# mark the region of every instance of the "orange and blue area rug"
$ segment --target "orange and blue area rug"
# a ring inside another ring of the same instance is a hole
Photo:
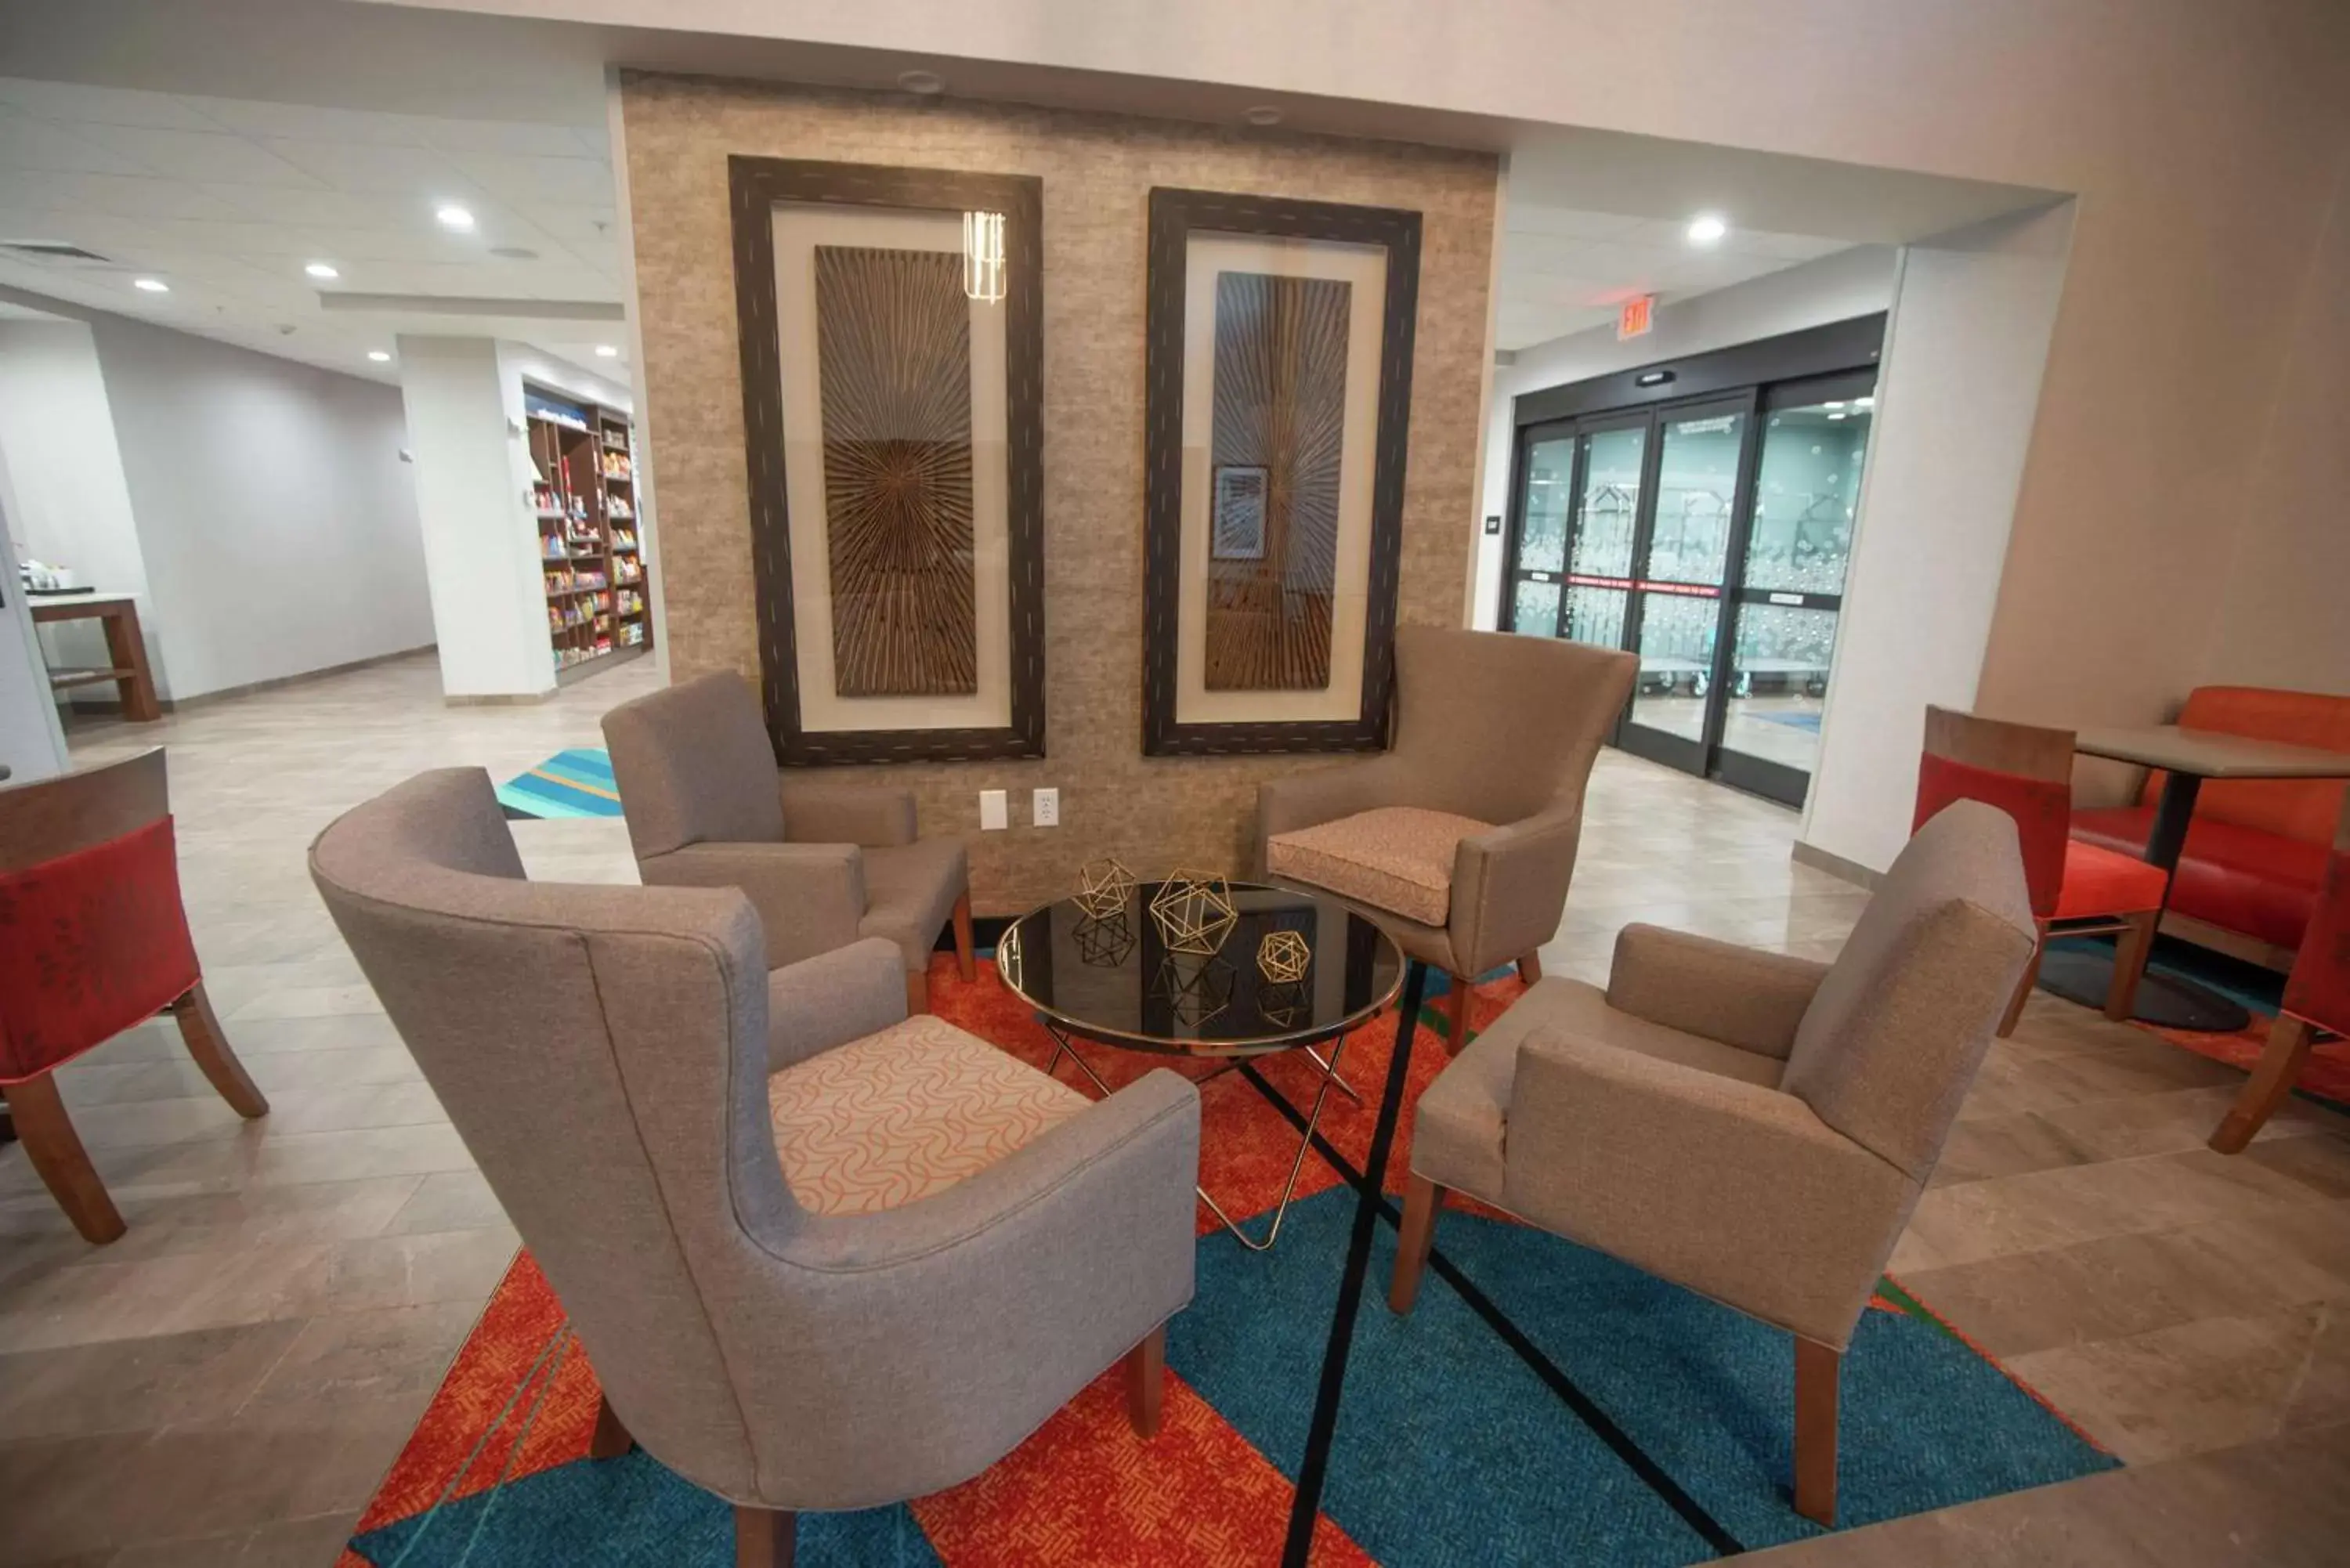
[[[1445,1060],[1426,1028],[1413,1049],[1385,1193],[1362,1182],[1395,1042],[1392,1014],[1350,1036],[1339,1064],[1366,1103],[1332,1096],[1320,1147],[1274,1250],[1250,1253],[1201,1210],[1196,1300],[1170,1324],[1166,1425],[1147,1443],[1130,1430],[1115,1367],[993,1468],[959,1488],[887,1509],[802,1517],[797,1547],[804,1568],[1076,1568],[1080,1565],[1274,1564],[1293,1542],[1327,1568],[1484,1568],[1499,1564],[1684,1565],[1819,1533],[1792,1510],[1792,1355],[1789,1336],[1596,1253],[1484,1210],[1447,1210],[1417,1311],[1398,1319],[1384,1305],[1414,1101]],[[592,1366],[528,1254],[518,1257],[360,1521],[338,1568],[724,1568],[733,1562],[732,1511],[638,1449],[619,1459],[586,1458],[598,1397]],[[1844,1370],[1841,1507],[1847,1528],[2097,1471],[2117,1462],[1888,1278],[1861,1324]],[[1269,1213],[1288,1165],[1312,1078],[1278,1057],[1202,1085],[1202,1180],[1241,1215]],[[941,957],[930,978],[934,1007],[950,1020],[1041,1067],[1051,1044],[984,965],[969,984]],[[1514,978],[1488,978],[1471,995],[1471,1027],[1488,1024],[1522,989]],[[1350,1232],[1365,1202],[1377,1219],[1366,1266],[1349,1278]],[[1087,1057],[1115,1085],[1154,1063],[1096,1047]],[[1333,1320],[1356,1301],[1350,1352],[1330,1362]]]

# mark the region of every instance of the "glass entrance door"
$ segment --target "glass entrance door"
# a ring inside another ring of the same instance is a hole
[[[1873,418],[1874,372],[1773,388],[1765,400],[1754,503],[1744,542],[1731,658],[1715,771],[1724,781],[1791,804],[1801,804],[1814,769],[1865,455]]]
[[[1733,530],[1742,509],[1752,395],[1675,409],[1659,416],[1651,504],[1641,519],[1633,609],[1640,671],[1621,742],[1626,748],[1691,771],[1705,771]]]

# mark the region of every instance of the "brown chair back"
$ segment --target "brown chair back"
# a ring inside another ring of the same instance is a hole
[[[18,871],[117,839],[166,815],[169,811],[165,751],[159,746],[119,762],[78,770],[48,779],[0,786],[0,872]]]

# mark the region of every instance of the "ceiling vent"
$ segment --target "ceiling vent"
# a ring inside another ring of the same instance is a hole
[[[32,240],[0,240],[0,251],[35,262],[58,262],[113,266],[118,265],[110,258],[68,242]]]

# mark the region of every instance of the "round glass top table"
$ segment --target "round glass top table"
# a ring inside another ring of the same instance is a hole
[[[1198,1196],[1235,1237],[1254,1251],[1273,1246],[1331,1090],[1361,1098],[1336,1073],[1347,1033],[1392,1002],[1402,984],[1406,961],[1393,939],[1377,924],[1337,902],[1303,891],[1241,882],[1228,883],[1229,911],[1179,883],[1145,881],[1097,914],[1072,898],[1041,907],[1012,922],[997,943],[995,965],[1006,987],[1034,1009],[1056,1047],[1048,1073],[1067,1056],[1105,1096],[1110,1089],[1075,1047],[1077,1040],[1154,1054],[1215,1060],[1213,1070],[1192,1077],[1201,1083],[1275,1052],[1300,1051],[1315,1067],[1319,1080],[1280,1199],[1261,1241],[1243,1231],[1203,1188]]]

